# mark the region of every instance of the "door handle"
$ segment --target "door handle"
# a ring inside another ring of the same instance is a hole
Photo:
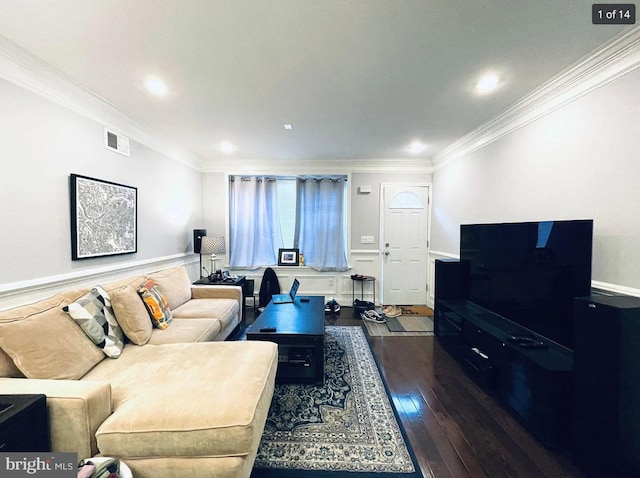
[[[389,254],[388,250],[387,252],[386,250],[384,254],[386,255],[384,256],[386,256],[390,255]]]

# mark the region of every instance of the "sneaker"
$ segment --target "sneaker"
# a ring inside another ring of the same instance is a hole
[[[398,317],[402,315],[402,311],[399,307],[393,306],[392,306],[383,311],[383,314],[387,317]]]
[[[339,314],[341,309],[340,305],[335,299],[331,298],[330,299],[325,305],[325,314]]]
[[[375,311],[376,310],[368,310],[362,313],[361,314],[361,319],[377,323],[386,323],[386,319]]]

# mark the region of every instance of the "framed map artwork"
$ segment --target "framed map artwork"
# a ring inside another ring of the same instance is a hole
[[[70,174],[70,183],[71,232],[72,260],[76,260],[137,252],[137,188],[74,174]]]

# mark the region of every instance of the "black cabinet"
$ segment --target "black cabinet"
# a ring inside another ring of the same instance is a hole
[[[575,344],[574,349],[575,371],[575,385],[573,451],[575,461],[587,475],[600,478],[609,477],[640,477],[640,298],[624,296],[592,296],[575,299]]]
[[[440,300],[436,307],[439,323],[436,333],[441,344],[464,365],[469,374],[473,377],[518,417],[525,426],[545,445],[552,448],[565,448],[569,443],[571,414],[573,355],[570,350],[512,322],[470,301],[464,300]]]
[[[45,395],[0,395],[0,452],[50,452],[48,418]]]

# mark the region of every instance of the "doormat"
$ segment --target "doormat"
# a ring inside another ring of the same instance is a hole
[[[434,333],[434,328],[433,317],[409,316],[404,316],[387,318],[386,326],[390,332],[427,332]]]
[[[353,326],[326,326],[325,331],[325,385],[303,385],[277,384],[251,477],[283,477],[310,478],[314,477],[397,478],[417,478],[423,476],[397,415],[362,328]]]
[[[432,309],[426,306],[400,306],[403,316],[411,315],[414,316],[422,316],[433,317],[434,313]]]

